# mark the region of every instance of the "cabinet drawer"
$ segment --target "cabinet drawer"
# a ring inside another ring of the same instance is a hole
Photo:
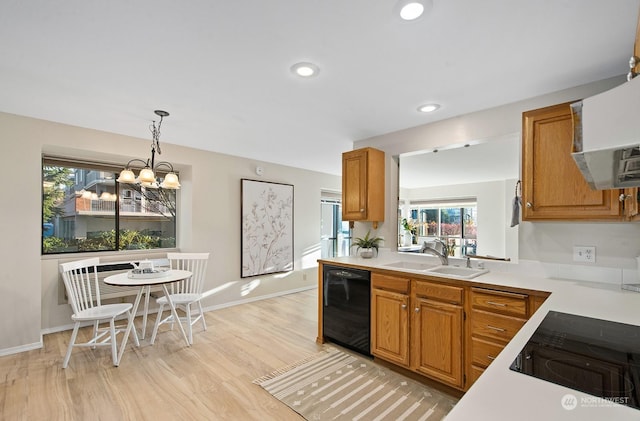
[[[463,294],[464,290],[462,287],[458,287],[423,281],[414,281],[415,283],[414,287],[415,295],[419,297],[425,297],[456,304],[461,304],[463,300]]]
[[[475,383],[480,376],[484,373],[485,369],[472,364],[470,372],[470,382],[469,387]]]
[[[525,323],[526,320],[504,315],[496,314],[474,309],[471,316],[471,323],[472,335],[483,336],[500,340],[507,342],[513,338],[513,337]]]
[[[472,363],[479,366],[484,367],[488,367],[491,363],[497,356],[502,350],[505,347],[496,343],[487,341],[477,338],[472,338]]]
[[[472,288],[471,293],[471,303],[473,308],[481,309],[503,314],[526,318],[528,315],[528,296],[523,294],[495,291],[484,289]]]
[[[372,288],[374,288],[408,294],[410,284],[410,280],[408,279],[392,276],[384,275],[376,273],[372,273],[371,278]]]

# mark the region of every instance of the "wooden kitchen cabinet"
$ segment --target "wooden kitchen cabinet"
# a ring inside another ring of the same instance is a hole
[[[342,158],[342,221],[373,221],[373,227],[377,229],[377,222],[384,222],[385,192],[385,152],[372,148],[364,148],[343,153]]]
[[[380,272],[373,270],[371,274],[371,354],[377,359],[381,359],[462,391],[466,391],[484,371],[524,324],[542,305],[549,294],[543,291],[505,291],[487,286],[479,287],[464,281],[443,279],[435,280],[431,277],[419,276],[415,277],[406,273],[385,270]]]
[[[468,352],[469,358],[467,371],[470,375],[468,388],[472,385],[526,322],[531,315],[540,307],[548,295],[531,295],[483,288],[473,287],[470,290],[470,313],[468,341]]]
[[[411,304],[413,309],[412,313],[410,335],[410,347],[411,366],[413,370],[449,385],[460,389],[464,388],[463,357],[463,335],[464,313],[463,306],[464,288],[460,287],[424,281],[418,281],[412,280]]]
[[[371,311],[371,354],[404,367],[409,367],[409,295],[408,295],[410,283],[409,279],[373,273],[372,278]]]
[[[640,220],[639,209],[639,189],[636,187],[632,188],[626,188],[624,189],[622,198],[624,207],[624,213],[625,219],[631,221],[635,221]]]
[[[623,220],[623,206],[619,199],[622,190],[592,190],[583,177],[571,156],[573,137],[573,127],[570,103],[564,103],[523,113],[522,182],[522,220]]]

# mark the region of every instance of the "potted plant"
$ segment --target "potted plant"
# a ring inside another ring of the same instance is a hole
[[[365,258],[369,258],[373,257],[373,251],[375,250],[377,256],[380,241],[383,239],[379,237],[371,237],[369,230],[364,238],[356,238],[353,243],[351,247],[357,247],[356,253],[360,252],[361,257]]]
[[[416,225],[413,224],[413,221],[410,221],[403,217],[402,222],[402,226],[404,231],[402,235],[402,239],[401,244],[403,246],[409,246],[417,243],[417,239],[415,235],[417,232]]]

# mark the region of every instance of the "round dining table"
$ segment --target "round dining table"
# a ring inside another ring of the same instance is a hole
[[[187,279],[192,276],[192,272],[184,270],[177,270],[171,269],[164,272],[157,274],[159,276],[148,275],[151,277],[130,277],[129,272],[122,273],[109,276],[104,279],[105,284],[116,286],[127,287],[138,286],[140,288],[136,296],[131,314],[129,318],[118,356],[116,365],[119,365],[132,328],[134,328],[134,322],[141,298],[142,294],[146,291],[148,293],[150,287],[161,285],[174,318],[178,325],[187,345],[190,346],[188,338],[178,315],[174,304],[171,299],[167,286],[169,284]]]

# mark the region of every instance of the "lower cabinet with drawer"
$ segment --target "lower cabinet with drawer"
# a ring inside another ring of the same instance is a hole
[[[412,312],[410,341],[411,345],[411,365],[414,370],[448,385],[458,388],[464,388],[463,341],[464,311],[463,307],[464,287],[455,286],[425,281],[412,280],[411,306]]]
[[[371,304],[371,353],[375,356],[404,367],[409,367],[409,293],[410,281],[406,278],[373,273],[371,279],[372,283]]]
[[[472,286],[456,280],[430,280],[425,277],[410,277],[405,274],[389,272],[380,273],[372,272],[371,309],[371,353],[376,357],[405,368],[457,389],[465,391],[475,382],[545,299],[544,293],[516,293]]]
[[[375,356],[459,389],[464,389],[464,351],[463,347],[464,329],[464,311],[462,307],[466,288],[442,283],[417,280],[377,273],[372,273],[371,316],[371,353]]]
[[[469,386],[479,377],[526,322],[545,298],[539,296],[473,287],[470,290],[470,309],[469,331],[470,359],[468,370],[471,374]]]

